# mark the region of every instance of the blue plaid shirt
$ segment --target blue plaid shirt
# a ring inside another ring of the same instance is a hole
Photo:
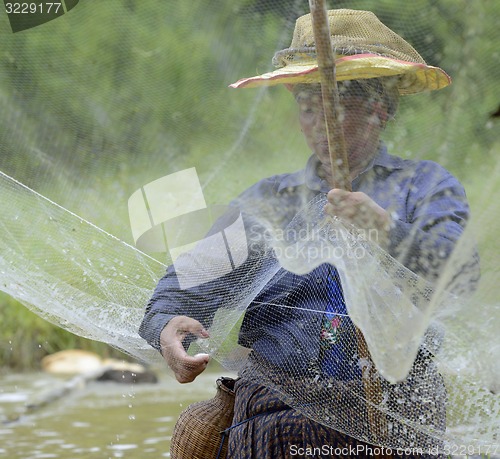
[[[315,368],[343,379],[349,379],[359,373],[354,363],[350,364],[350,357],[339,347],[325,348],[324,340],[318,339],[324,329],[324,318],[333,319],[340,314],[340,325],[335,319],[332,326],[341,342],[343,332],[352,332],[352,323],[347,316],[340,283],[335,268],[325,262],[303,277],[281,269],[248,306],[240,331],[239,342],[273,364],[305,371]],[[469,209],[463,187],[449,172],[435,162],[405,160],[388,154],[382,143],[378,154],[367,169],[352,182],[353,191],[362,191],[391,213],[393,221],[388,252],[413,271],[430,279],[437,277],[442,263],[449,255],[462,232],[469,214]],[[210,327],[215,312],[223,304],[224,288],[237,288],[238,278],[246,272],[246,263],[227,276],[192,289],[180,290],[172,266],[159,282],[148,305],[139,333],[155,348],[160,349],[160,333],[171,318],[177,315],[186,315],[201,321],[205,327]],[[245,210],[245,203],[269,201],[271,207],[282,213],[283,227],[289,222],[305,203],[319,194],[329,192],[330,186],[317,175],[318,160],[312,155],[304,170],[295,173],[278,175],[260,181],[242,193],[237,202]],[[287,308],[280,308],[285,290],[290,301]],[[198,316],[198,304],[203,304],[203,317]]]

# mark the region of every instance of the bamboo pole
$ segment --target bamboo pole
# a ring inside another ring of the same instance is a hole
[[[321,79],[322,97],[328,140],[329,150],[332,172],[332,187],[352,191],[349,170],[348,159],[343,131],[340,121],[339,109],[340,105],[338,90],[336,81],[335,58],[331,41],[325,0],[309,0],[319,70]],[[377,409],[382,400],[382,391],[380,381],[368,349],[366,341],[361,331],[356,327],[357,346],[359,357],[364,364],[362,372],[363,385],[367,402],[367,412],[370,430],[374,438],[384,439],[388,436],[387,421],[384,413]],[[377,457],[392,457],[389,455],[381,455]]]
[[[336,79],[335,58],[330,38],[330,33],[325,2],[324,0],[309,0],[319,70],[321,78],[322,99],[323,103],[332,171],[332,187],[351,191],[351,185],[348,159],[342,126],[339,120],[340,116],[340,103]]]

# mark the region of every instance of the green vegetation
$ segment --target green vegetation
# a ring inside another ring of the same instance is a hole
[[[4,366],[16,370],[26,370],[39,369],[41,360],[45,355],[66,349],[82,349],[95,352],[103,357],[125,358],[120,352],[102,343],[85,339],[70,333],[44,320],[2,292],[0,292],[0,315],[2,319],[2,325],[0,329],[0,372]]]
[[[5,18],[0,18],[1,47],[0,52],[0,169],[125,241],[133,244],[128,223],[127,199],[138,187],[169,173],[196,165],[208,204],[224,203],[261,177],[301,167],[309,153],[297,126],[294,103],[285,89],[232,91],[226,87],[239,78],[270,70],[270,58],[277,49],[288,47],[295,17],[307,10],[307,1],[226,0],[185,2],[128,0],[104,2],[83,1],[66,16],[18,35],[5,32]],[[493,170],[500,147],[497,121],[488,116],[498,108],[498,72],[500,61],[496,20],[500,13],[499,2],[471,2],[467,0],[416,0],[408,3],[395,0],[337,0],[334,6],[373,10],[387,25],[404,34],[430,64],[440,65],[452,75],[455,84],[442,92],[403,99],[396,123],[385,134],[391,151],[402,156],[437,160],[459,177],[467,188],[473,211],[484,206],[484,177]],[[24,369],[36,366],[43,354],[73,347],[95,350],[102,354],[117,352],[101,344],[79,338],[44,321],[6,295],[0,295],[0,364]],[[481,240],[483,247],[494,243],[492,237]]]

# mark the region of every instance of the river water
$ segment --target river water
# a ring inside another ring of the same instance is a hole
[[[215,370],[203,372],[193,384],[181,385],[160,370],[158,374],[161,380],[156,384],[122,384],[111,382],[90,382],[72,391],[60,398],[26,415],[26,405],[38,401],[55,388],[63,386],[65,379],[42,373],[0,375],[0,458],[11,459],[33,459],[52,458],[69,459],[92,458],[100,459],[115,458],[140,459],[170,457],[169,444],[175,422],[180,412],[193,402],[212,398],[215,394],[215,382],[219,374]]]
[[[221,375],[220,368],[211,367],[190,384],[181,385],[161,369],[156,372],[160,379],[157,384],[122,384],[114,382],[99,382],[93,381],[72,390],[67,394],[27,414],[26,409],[27,405],[46,399],[47,394],[64,386],[66,379],[43,373],[9,374],[0,375],[0,459],[46,459],[50,458],[65,459],[112,459],[116,458],[139,459],[170,457],[169,451],[171,435],[178,415],[192,403],[212,398],[216,391],[215,381]],[[489,459],[500,459],[496,449]]]

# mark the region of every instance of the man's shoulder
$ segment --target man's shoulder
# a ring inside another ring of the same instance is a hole
[[[402,174],[413,177],[413,180],[430,180],[434,181],[453,180],[459,181],[447,169],[435,161],[431,160],[422,160],[410,158],[403,158],[399,156],[392,155],[385,152],[376,161],[374,166],[383,168],[392,171],[401,171]]]
[[[254,198],[258,199],[263,198],[271,198],[276,196],[284,189],[296,188],[304,184],[304,172],[302,171],[291,173],[286,173],[273,175],[260,180],[248,188],[240,194],[239,199],[247,199]]]
[[[415,175],[414,182],[425,182],[436,186],[444,183],[461,188],[462,186],[457,178],[441,164],[431,160],[415,161]]]

